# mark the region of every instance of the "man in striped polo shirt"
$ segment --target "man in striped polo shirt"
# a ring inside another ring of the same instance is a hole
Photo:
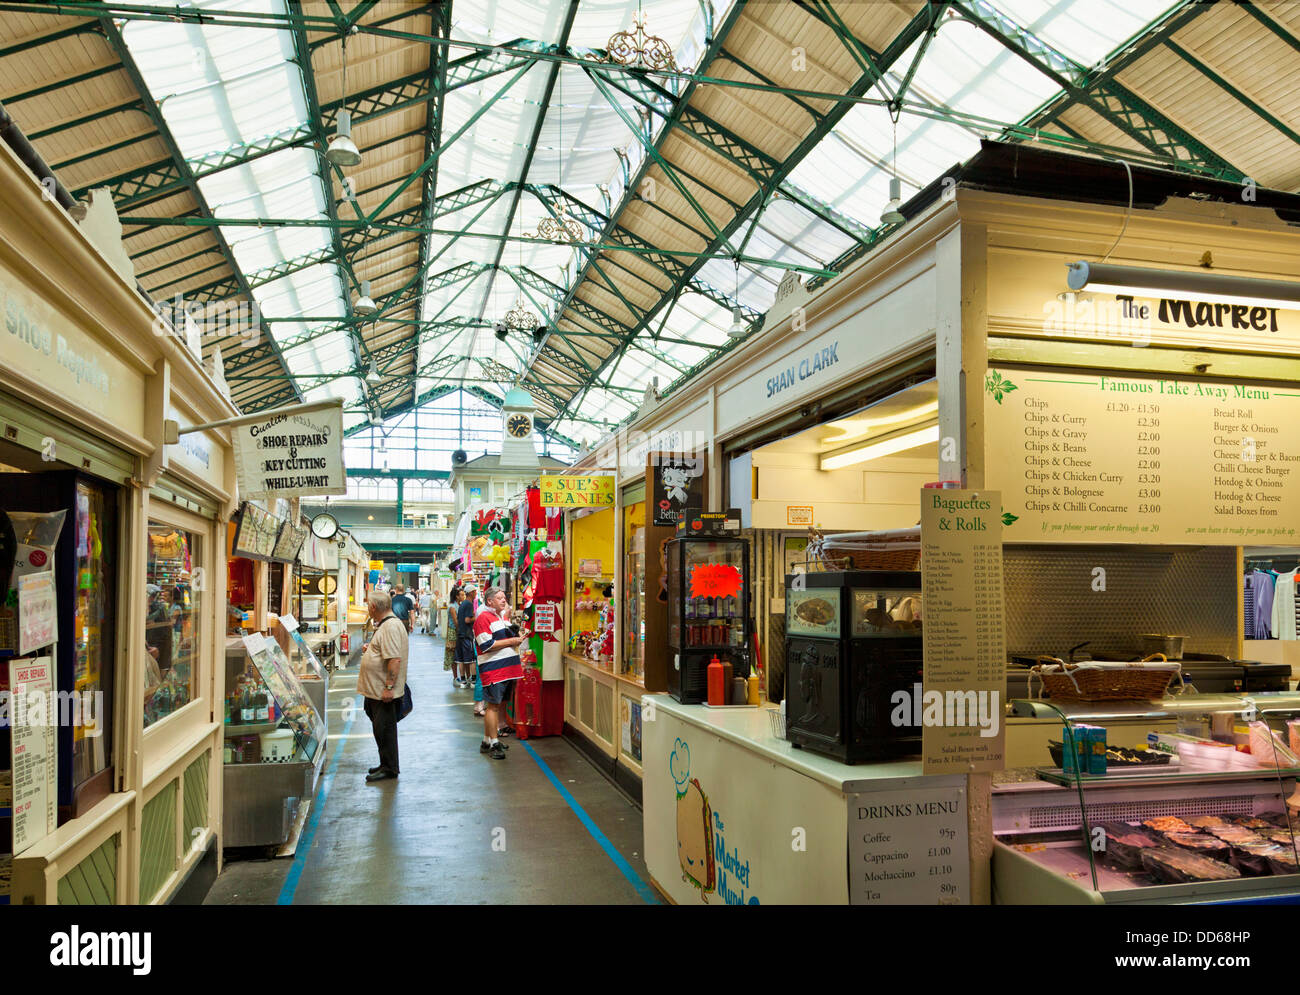
[[[483,604],[475,618],[474,633],[478,672],[482,681],[485,706],[484,719],[485,732],[480,751],[494,759],[504,759],[506,747],[499,741],[501,705],[516,680],[523,676],[521,660],[517,648],[522,640],[504,617],[508,612],[505,592],[501,588],[489,587],[484,594]]]

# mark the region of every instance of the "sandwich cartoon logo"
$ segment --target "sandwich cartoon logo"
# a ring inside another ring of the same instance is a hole
[[[683,880],[699,889],[702,901],[707,903],[709,893],[717,892],[728,905],[760,904],[757,896],[745,894],[751,886],[751,871],[749,859],[742,860],[739,847],[728,849],[724,836],[724,823],[720,814],[713,810],[698,778],[690,778],[690,748],[686,741],[676,738],[669,760],[670,773],[676,786],[677,844]]]
[[[707,902],[707,896],[716,888],[716,870],[712,842],[712,813],[707,796],[703,792],[698,779],[690,779],[690,748],[684,740],[677,738],[669,760],[670,773],[676,785],[676,817],[678,853],[684,881],[699,889],[703,901]]]

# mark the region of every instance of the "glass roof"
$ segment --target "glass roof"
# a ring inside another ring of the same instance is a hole
[[[1056,81],[983,30],[957,17],[943,20],[908,81],[903,111],[896,123],[880,103],[858,103],[793,169],[777,194],[730,238],[749,258],[737,267],[727,253],[704,262],[687,288],[666,303],[619,356],[610,340],[574,332],[595,330],[589,317],[559,307],[586,268],[582,248],[522,240],[552,216],[552,209],[522,183],[560,189],[605,219],[616,211],[647,155],[644,143],[666,139],[667,113],[651,113],[620,90],[599,88],[585,67],[542,60],[451,89],[443,99],[442,144],[435,170],[439,198],[483,181],[496,196],[439,215],[428,238],[429,282],[419,301],[419,339],[412,382],[392,403],[408,402],[448,383],[484,388],[499,397],[526,368],[545,417],[575,388],[580,392],[553,428],[586,444],[635,411],[651,378],[663,389],[728,342],[732,296],[752,314],[766,312],[788,267],[822,270],[880,225],[891,175],[898,173],[906,199],[1060,91]],[[309,123],[307,91],[289,31],[130,20],[122,33],[184,156],[194,158]],[[358,361],[349,332],[320,319],[348,316],[347,290],[334,261],[309,266],[253,290],[275,338],[283,344],[311,328],[321,333],[284,353],[305,397],[344,396],[349,426],[367,419],[363,386],[354,375]],[[326,220],[327,185],[314,150],[295,146],[198,180],[216,217]],[[1000,11],[1080,65],[1091,66],[1170,8],[1170,0],[995,0]],[[643,10],[649,32],[669,42],[681,67],[697,69],[713,29],[725,23],[730,3],[715,3],[711,26],[699,0],[582,0],[566,39],[572,53],[603,48]],[[538,0],[455,0],[449,59],[471,59],[482,45],[556,45],[563,37],[569,4]],[[221,230],[244,274],[330,247],[328,228],[230,226]],[[491,330],[517,304],[559,328],[550,343],[568,362],[536,352],[530,332],[511,332],[503,343]],[[923,45],[918,40],[866,96],[880,100],[897,92]],[[284,14],[284,0],[225,0],[200,7]],[[622,272],[630,296],[657,288]],[[650,76],[672,93],[685,81]],[[679,222],[701,228],[701,218],[685,214]],[[672,282],[661,272],[653,278],[660,288]],[[601,233],[584,226],[585,239]]]

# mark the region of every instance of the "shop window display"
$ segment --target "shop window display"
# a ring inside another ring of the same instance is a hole
[[[194,698],[196,691],[196,673],[200,652],[201,616],[199,611],[201,592],[193,580],[199,556],[199,539],[193,534],[169,525],[151,522],[149,528],[145,641],[149,658],[146,662],[144,697],[144,723],[147,727],[184,707]]]
[[[645,672],[645,627],[646,605],[645,587],[646,569],[645,557],[646,535],[644,501],[624,508],[625,568],[624,588],[625,594],[623,609],[624,614],[622,667],[624,675],[643,683]]]

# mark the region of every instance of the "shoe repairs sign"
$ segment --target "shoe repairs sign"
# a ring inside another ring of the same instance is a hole
[[[269,412],[255,420],[245,421],[233,426],[239,491],[241,498],[319,495],[342,495],[347,493],[343,454],[342,400],[338,399],[317,405],[299,406],[280,414]]]

